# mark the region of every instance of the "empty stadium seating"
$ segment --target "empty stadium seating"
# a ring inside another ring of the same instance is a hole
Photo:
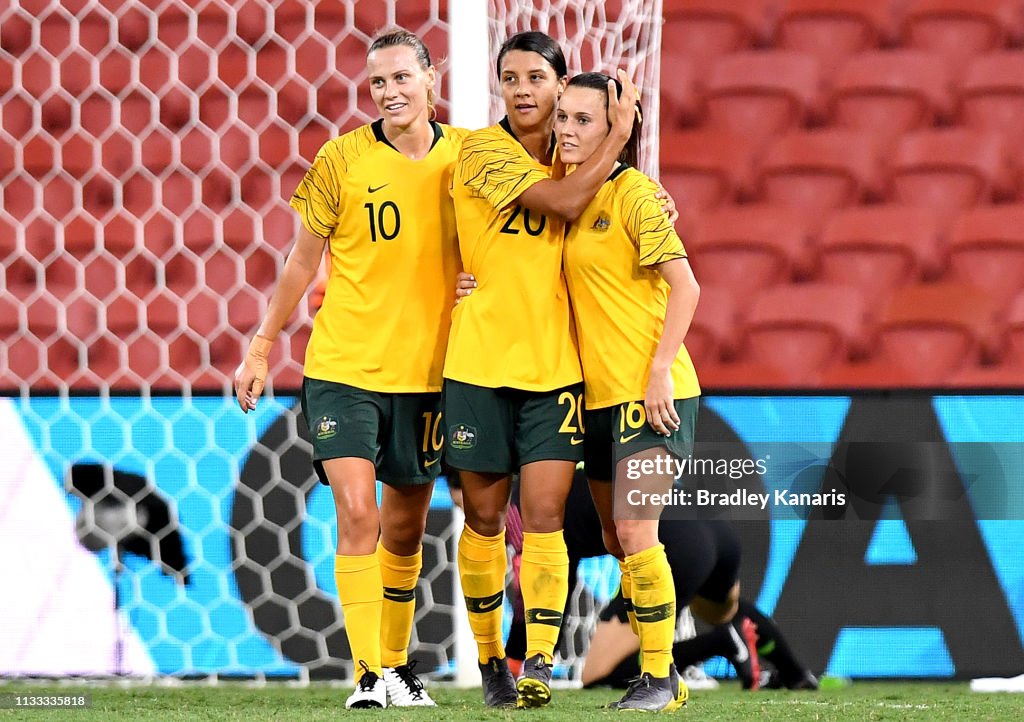
[[[972,286],[949,282],[944,283],[913,285],[898,289],[883,312],[879,325],[875,359],[899,367],[914,377],[919,386],[940,386],[949,382],[952,376],[964,368],[980,362],[984,354],[992,353],[997,337],[997,304],[983,291]]]
[[[775,135],[798,127],[816,113],[820,113],[819,74],[817,61],[811,55],[782,51],[769,52],[743,52],[725,56],[716,62],[710,73],[705,89],[706,123],[710,126],[745,135],[759,145],[766,143]]]
[[[744,135],[723,131],[698,130],[664,134],[661,149],[661,180],[680,206],[701,209],[712,208],[722,203],[731,203],[745,192],[749,195],[754,148]]]
[[[1011,140],[1019,138],[1024,129],[1024,53],[1018,50],[987,54],[975,58],[968,67],[958,91],[958,113],[963,123],[978,130],[993,130],[1002,132]]]
[[[784,283],[801,274],[806,275],[809,264],[810,224],[806,214],[795,208],[772,206],[750,205],[724,208],[705,214],[699,222],[695,235],[687,244],[695,274],[703,281],[742,289],[745,295],[778,283]]]
[[[941,53],[948,59],[954,69],[962,68],[968,59],[975,55],[1001,47],[1011,39],[1019,39],[1024,21],[1020,13],[1020,4],[1015,0],[913,0],[907,9],[903,21],[903,43],[907,46]]]
[[[867,304],[859,289],[850,286],[826,284],[777,285],[760,293],[754,301],[743,327],[743,359],[773,367],[794,386],[817,386],[819,375],[826,367],[855,353],[863,353],[865,344],[864,334],[868,318]]]
[[[840,72],[831,95],[830,110],[833,123],[845,127],[872,132],[889,140],[909,131],[930,127],[952,111],[946,62],[939,56],[916,51],[880,51],[861,54],[849,60]]]
[[[952,232],[949,247],[949,265],[951,278],[985,289],[999,304],[1006,305],[1024,286],[1024,205],[1006,205],[1002,206],[979,207],[966,212],[958,219]]]
[[[839,129],[826,129],[815,131],[790,133],[776,140],[769,148],[760,165],[758,181],[758,196],[765,202],[785,204],[815,210],[828,210],[861,202],[878,193],[881,148],[877,138],[869,134]]]
[[[735,0],[725,3],[718,0],[674,0],[664,5],[666,20],[663,31],[663,45],[684,52],[696,62],[700,71],[706,71],[709,63],[719,56],[748,48],[765,39],[769,31],[771,14],[778,2],[774,0]]]
[[[899,286],[938,276],[941,266],[941,239],[938,219],[926,208],[882,205],[854,207],[835,212],[825,226],[820,243],[820,279],[834,283],[845,283],[859,288],[872,306],[880,305]]]
[[[879,46],[893,37],[895,30],[894,0],[788,0],[783,7],[775,27],[774,38],[776,47],[809,53],[816,57],[825,76],[831,78],[848,56]]]

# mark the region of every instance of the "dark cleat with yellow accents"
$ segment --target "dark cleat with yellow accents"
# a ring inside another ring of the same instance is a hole
[[[518,697],[515,681],[508,667],[507,659],[503,658],[492,657],[484,664],[479,664],[482,678],[482,685],[485,703],[489,707],[516,707]]]
[[[550,685],[552,674],[552,665],[546,661],[544,655],[537,654],[524,661],[522,673],[516,684],[518,694],[517,707],[522,708],[532,708],[546,706],[551,701],[551,692]]]
[[[685,705],[688,698],[688,691],[673,665],[670,669],[668,677],[662,678],[653,677],[650,673],[644,673],[632,683],[625,695],[616,705],[616,709],[623,711],[660,712],[672,712]]]

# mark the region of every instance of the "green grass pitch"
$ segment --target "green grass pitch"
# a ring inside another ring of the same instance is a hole
[[[527,719],[531,722],[622,718],[624,714],[600,708],[618,695],[610,690],[556,690],[551,706],[538,710],[484,710],[479,691],[434,687],[430,688],[440,707],[416,710],[392,708],[382,711],[344,710],[348,689],[318,684],[302,687],[274,684],[259,686],[225,682],[218,685],[186,684],[175,686],[77,686],[10,683],[0,685],[0,694],[73,694],[84,691],[92,695],[92,708],[87,710],[0,710],[0,719],[57,719],[78,721],[119,719],[169,721],[179,720],[311,721],[364,718],[414,722]],[[971,694],[965,684],[905,683],[856,683],[845,688],[814,693],[775,691],[744,693],[733,683],[724,683],[719,690],[692,692],[688,706],[672,715],[678,719],[724,722],[747,720],[929,720],[1019,720],[1024,699],[1018,694]]]

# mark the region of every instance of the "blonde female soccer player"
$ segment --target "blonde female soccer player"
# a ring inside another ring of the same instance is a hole
[[[631,507],[626,492],[632,488],[659,494],[672,488],[672,474],[626,475],[627,465],[670,452],[684,459],[692,450],[700,390],[693,365],[683,345],[700,293],[678,235],[654,198],[655,182],[635,168],[641,118],[638,111],[632,134],[621,161],[568,231],[564,252],[565,271],[577,329],[585,386],[585,468],[601,519],[606,548],[621,560],[623,597],[631,604],[642,655],[641,676],[616,705],[623,710],[672,710],[686,701],[686,691],[671,661],[676,618],[672,572],[658,534],[661,506]],[[608,125],[609,77],[595,72],[573,77],[560,99],[554,125],[560,157],[567,164],[585,164],[612,132]]]
[[[557,42],[541,32],[523,32],[506,40],[495,63],[507,114],[498,124],[468,135],[455,170],[453,190],[462,263],[479,283],[474,293],[455,308],[444,372],[444,409],[447,463],[461,472],[466,522],[458,552],[461,581],[478,650],[486,705],[542,706],[550,700],[551,663],[567,593],[568,559],[562,533],[565,501],[583,445],[581,369],[561,265],[565,223],[578,217],[612,170],[630,131],[636,94],[631,84],[608,104],[605,136],[570,177],[554,178],[552,125],[556,103],[566,83],[566,62]],[[509,671],[501,638],[502,601],[506,568],[504,529],[512,473],[521,473],[524,534],[521,579],[527,621],[528,657],[517,684]]]
[[[421,543],[443,439],[440,417],[441,374],[448,333],[453,284],[458,264],[455,217],[449,194],[451,174],[465,131],[431,121],[435,73],[425,44],[414,34],[398,29],[375,38],[366,57],[370,91],[382,118],[324,144],[291,201],[303,223],[262,323],[235,378],[236,397],[244,412],[255,408],[267,375],[267,359],[274,340],[315,276],[326,244],[332,260],[322,308],[316,315],[305,361],[302,404],[312,439],[316,473],[333,491],[338,525],[335,576],[352,654],[358,665],[356,689],[346,707],[386,707],[388,695],[394,705],[434,705],[406,660],[415,606],[414,591],[422,564]],[[385,482],[379,511],[376,498],[376,479]]]

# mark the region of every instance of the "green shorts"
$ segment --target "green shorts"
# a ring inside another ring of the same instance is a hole
[[[313,451],[314,467],[321,482],[329,484],[322,462],[333,458],[352,457],[367,459],[374,463],[379,480],[393,486],[405,486],[429,483],[438,475],[443,444],[443,429],[440,418],[440,393],[383,393],[364,390],[343,384],[308,378],[303,379],[302,408],[309,429]]]
[[[447,464],[456,469],[473,472],[510,474],[518,472],[523,465],[543,460],[561,460],[577,462],[582,461],[583,441],[582,419],[583,411],[583,386],[579,383],[548,392],[534,392],[508,388],[486,388],[445,378],[443,394],[444,416],[447,442],[445,454]]]
[[[647,422],[644,401],[635,401],[585,412],[585,423],[584,465],[587,478],[594,481],[612,482],[618,462],[640,451],[662,447],[678,458],[684,458],[692,454],[699,401],[699,397],[676,399],[673,404],[680,419],[680,428],[667,437],[659,435]]]

